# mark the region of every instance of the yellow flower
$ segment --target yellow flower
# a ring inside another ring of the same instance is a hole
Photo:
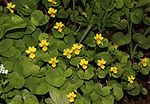
[[[48,46],[49,44],[50,43],[46,41],[48,40],[43,39],[45,40],[41,40],[41,42],[39,44],[40,47]]]
[[[81,59],[79,64],[81,65],[83,69],[87,69],[88,61],[84,60],[86,59]]]
[[[36,51],[36,48],[34,46],[30,47],[29,45],[28,50],[24,51],[28,54],[37,52]]]
[[[145,58],[141,60],[142,65],[145,67],[147,66],[148,62],[148,58]]]
[[[48,11],[48,14],[52,17],[54,18],[56,14],[57,10],[53,8],[50,7]]]
[[[62,28],[64,27],[64,24],[61,22],[58,23],[57,21],[56,24],[54,27],[56,29],[60,32],[62,32]]]
[[[28,56],[32,59],[34,59],[35,58],[35,54],[33,53],[32,53]]]
[[[110,70],[112,73],[117,73],[118,71],[117,67],[111,67]]]
[[[71,53],[74,51],[72,50],[68,48],[69,49],[64,49],[63,55],[66,56],[67,56],[68,59],[72,58],[71,57]]]
[[[103,59],[99,60],[98,61],[98,66],[103,69],[106,67],[104,66],[106,63],[107,62]]]
[[[131,83],[132,84],[135,79],[136,78],[132,75],[129,77],[128,78],[129,83]]]
[[[6,7],[13,15],[14,11],[13,9],[14,9],[16,5],[14,4],[13,6],[12,2],[8,3],[7,2],[7,7]]]
[[[49,2],[55,5],[58,3],[54,0],[48,0]]]
[[[79,55],[80,52],[82,47],[84,46],[81,44],[77,45],[79,44],[73,44],[72,50],[74,50],[76,55]]]
[[[117,49],[119,46],[115,44],[112,45],[113,49]]]
[[[83,12],[82,15],[85,15],[83,16],[87,17],[87,13]]]
[[[73,92],[70,92],[67,96],[67,97],[71,103],[74,102],[74,98],[75,99],[77,95]]]
[[[44,52],[47,51],[48,48],[47,47],[49,44],[50,43],[46,41],[48,40],[43,39],[45,40],[41,40],[41,42],[39,44],[40,47],[42,47],[42,49]]]
[[[51,64],[53,68],[56,67],[57,62],[58,64],[58,59],[57,61],[56,57],[52,58],[51,57],[51,61],[50,59],[49,64]]]
[[[95,34],[97,35],[93,38],[95,39],[97,44],[99,45],[102,41],[104,38],[103,36],[102,38],[102,34]]]

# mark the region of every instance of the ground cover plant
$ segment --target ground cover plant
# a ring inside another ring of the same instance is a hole
[[[0,2],[0,65],[0,93],[1,99],[4,103],[13,104],[117,104],[121,103],[121,99],[127,94],[129,96],[136,96],[140,94],[147,95],[147,90],[139,80],[140,80],[139,76],[148,76],[150,69],[150,61],[149,56],[150,42],[150,20],[149,16],[150,8],[150,0],[11,0],[13,1],[4,0]]]

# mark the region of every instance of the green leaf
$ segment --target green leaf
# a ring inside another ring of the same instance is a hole
[[[57,17],[60,18],[68,18],[69,14],[66,12],[64,8],[60,6],[59,9],[59,11],[57,13]]]
[[[70,0],[63,0],[64,7],[66,8],[69,4]]]
[[[49,16],[43,14],[43,12],[39,10],[35,10],[31,15],[31,22],[36,26],[41,26],[45,24],[49,21]]]
[[[26,26],[26,22],[22,19],[24,18],[22,18],[17,15],[13,14],[8,14],[10,15],[5,15],[0,17],[0,39],[2,39],[2,38],[5,34],[7,32],[11,30],[25,28]]]
[[[129,44],[131,40],[131,35],[129,34],[125,35],[121,32],[119,32],[115,33],[112,37],[112,42],[118,45],[119,46],[126,45],[124,44]]]
[[[90,62],[91,61],[94,59],[95,51],[91,50],[89,50],[85,52],[85,56],[87,56],[87,58]]]
[[[10,39],[3,39],[0,43],[0,53],[2,53],[6,51],[13,46],[13,41]]]
[[[66,77],[70,77],[72,74],[72,67],[69,67],[64,73],[65,78]]]
[[[54,37],[57,38],[63,38],[64,37],[64,33],[61,32],[61,33],[56,30],[53,28],[52,31]]]
[[[115,100],[119,101],[122,97],[123,99],[123,92],[122,88],[121,88],[117,86],[116,85],[113,89],[114,94],[115,98]]]
[[[92,80],[90,81],[85,82],[85,85],[82,86],[81,89],[84,94],[89,94],[93,91],[94,87],[93,89],[94,83]]]
[[[67,45],[72,46],[75,42],[75,37],[71,35],[66,36],[64,37],[64,41],[65,41]]]
[[[134,85],[134,89],[127,91],[128,94],[132,96],[137,96],[140,92],[141,91],[140,86],[137,82],[134,82],[133,87]]]
[[[107,86],[101,87],[103,86],[99,84],[95,84],[94,88],[97,94],[98,94],[102,96],[108,96],[106,95],[110,94],[111,87]]]
[[[66,77],[65,77],[62,75],[60,73],[57,69],[55,70],[54,70],[50,68],[46,75],[46,79],[50,85],[57,87],[60,87],[61,86],[65,83]]]
[[[8,79],[10,83],[14,85],[14,88],[18,88],[16,89],[22,88],[25,82],[25,79],[22,77],[24,76],[22,76],[16,72],[14,72],[9,74],[8,75]]]
[[[80,59],[81,61],[81,57],[74,57],[76,58],[72,58],[71,57],[70,64],[74,66],[78,66],[79,64]]]
[[[57,104],[69,104],[69,101],[66,96],[63,96],[66,94],[61,91],[55,88],[50,88],[49,91],[50,96],[54,103]]]
[[[36,90],[40,83],[40,78],[30,76],[30,77],[27,78],[25,84],[25,85],[32,93],[36,94]]]
[[[111,94],[107,95],[109,96],[101,97],[102,101],[102,104],[114,104],[114,98]]]
[[[150,48],[150,44],[149,43],[150,37],[146,38],[143,34],[139,33],[135,33],[137,34],[133,34],[133,39],[136,43],[137,41],[138,46],[144,49],[149,49]]]
[[[143,87],[141,90],[141,92],[143,95],[147,95],[148,92],[146,88]]]
[[[115,7],[119,9],[121,9],[124,5],[124,0],[116,0],[115,3]]]
[[[47,33],[41,33],[38,38],[39,41],[46,39],[50,38],[49,37]]]
[[[132,11],[130,16],[131,20],[134,24],[138,24],[141,23],[142,19],[143,21],[144,12],[142,8],[138,8]]]
[[[13,104],[23,104],[22,97],[19,95],[15,95],[12,99],[10,103]]]
[[[29,91],[25,90],[23,90],[22,93],[22,97],[24,101],[24,104],[39,104],[38,101],[38,100],[35,95],[31,94]]]
[[[6,37],[15,39],[19,39],[23,37],[24,35],[24,31],[14,30],[15,31],[11,31],[7,33],[6,32]]]
[[[81,0],[81,1],[85,7],[86,1],[87,0]]]
[[[16,64],[11,61],[6,61],[3,63],[5,68],[8,70],[9,70],[10,73],[13,69],[13,65]]]
[[[20,51],[23,52],[25,49],[25,45],[22,40],[22,39],[18,40],[14,40],[14,47]]]
[[[85,71],[85,73],[83,70],[79,70],[77,73],[78,77],[82,79],[88,80],[92,78],[94,75],[94,68],[92,67],[88,67]]]
[[[143,20],[144,24],[149,25],[150,25],[150,18],[149,17],[145,17]]]
[[[7,51],[0,53],[0,54],[5,57],[11,57],[15,55],[16,51],[15,47],[13,47],[9,48]]]
[[[50,86],[44,78],[42,79],[41,77],[41,80],[39,84],[36,89],[36,94],[41,95],[42,95],[46,94],[49,90],[49,86]]]

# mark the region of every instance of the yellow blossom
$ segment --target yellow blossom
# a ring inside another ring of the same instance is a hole
[[[28,50],[24,51],[28,54],[37,52],[36,51],[36,48],[34,46],[30,47],[29,45]]]
[[[74,50],[76,55],[79,55],[80,52],[82,47],[84,46],[81,44],[77,45],[79,44],[73,44],[72,50]]]
[[[107,62],[103,59],[96,61],[98,62],[98,66],[103,69],[106,67],[104,66],[106,63]]]
[[[102,41],[104,38],[103,36],[102,38],[102,34],[95,34],[97,35],[93,38],[95,39],[97,44],[99,45]]]
[[[83,16],[87,17],[87,13],[83,12],[82,15],[85,15]]]
[[[52,58],[51,58],[49,62],[49,64],[51,64],[53,68],[56,67],[57,62],[58,64],[58,59],[57,61],[56,57]]]
[[[112,73],[117,73],[118,72],[118,68],[116,67],[111,67],[110,70]]]
[[[32,53],[28,56],[32,59],[34,59],[35,58],[35,54],[33,53]]]
[[[129,83],[131,83],[132,84],[135,79],[136,78],[132,75],[129,77],[128,78]]]
[[[7,3],[7,7],[6,7],[13,15],[14,11],[13,9],[14,9],[16,5],[14,3],[13,5],[11,1],[10,3]]]
[[[49,45],[49,41],[48,43],[46,39],[42,40],[41,41],[39,44],[40,47],[42,47],[42,49],[44,52],[47,51],[48,48],[46,47]]]
[[[68,59],[72,58],[71,57],[71,53],[72,55],[73,50],[72,50],[68,48],[69,49],[64,49],[63,55],[66,56],[67,56]]]
[[[79,64],[81,65],[83,69],[87,69],[88,61],[84,60],[86,59],[81,59]]]
[[[41,42],[39,44],[40,47],[48,46],[49,44],[50,43],[46,41],[48,40],[43,39],[45,40],[41,40]]]
[[[147,66],[148,62],[148,58],[145,58],[141,60],[142,65],[145,67]]]
[[[112,45],[113,49],[117,49],[119,46],[115,44]]]
[[[61,22],[58,23],[57,21],[56,24],[54,27],[56,29],[60,32],[62,32],[62,28],[64,27],[64,24]]]
[[[56,0],[48,0],[49,2],[55,5],[57,4]]]
[[[71,103],[74,102],[75,99],[77,95],[73,92],[70,92],[67,96],[67,97]]]
[[[56,14],[57,10],[53,8],[50,7],[48,11],[48,14],[52,17],[54,18]]]

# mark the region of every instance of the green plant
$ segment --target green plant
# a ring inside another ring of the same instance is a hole
[[[150,59],[136,49],[149,49],[150,45],[148,42],[150,37],[149,34],[149,26],[150,20],[148,16],[149,10],[150,0],[74,0],[27,0],[12,0],[12,3],[10,7],[1,6],[0,11],[0,61],[9,72],[7,75],[1,75],[0,93],[2,98],[6,103],[15,104],[68,104],[72,103],[77,104],[113,104],[119,102],[123,97],[125,92],[130,95],[135,96],[141,94],[146,95],[147,91],[137,80],[138,74],[148,75],[150,70]],[[43,98],[38,98],[39,94]],[[11,7],[14,3],[16,6]],[[141,28],[143,23],[144,27]]]

